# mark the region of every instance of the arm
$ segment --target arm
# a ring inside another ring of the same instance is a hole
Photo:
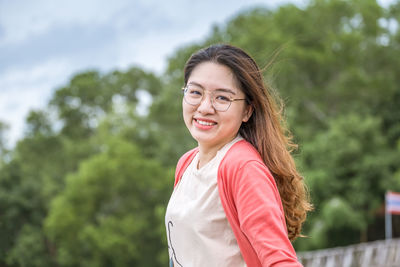
[[[234,200],[238,215],[239,225],[241,230],[249,241],[263,266],[301,266],[297,259],[294,249],[288,238],[284,214],[279,193],[273,177],[265,165],[259,161],[254,160],[246,163],[236,172],[234,182]]]

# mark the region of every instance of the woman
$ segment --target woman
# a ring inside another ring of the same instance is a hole
[[[219,44],[201,50],[191,56],[184,69],[184,95],[182,103],[184,121],[193,138],[198,142],[198,147],[183,155],[177,165],[175,176],[175,187],[168,205],[165,218],[171,266],[300,266],[290,241],[298,237],[307,212],[311,207],[308,201],[303,179],[296,170],[290,151],[295,145],[290,142],[281,124],[282,118],[270,94],[264,85],[260,70],[252,58],[244,51],[234,46]]]

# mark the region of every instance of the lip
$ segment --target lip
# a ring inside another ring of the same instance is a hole
[[[211,123],[216,124],[217,124],[217,122],[213,120],[199,117],[194,117],[193,119],[197,121],[198,120]]]
[[[207,130],[211,129],[218,124],[217,123],[217,122],[213,120],[203,118],[195,117],[193,119],[193,124],[198,128],[202,130]],[[211,123],[211,125],[204,125],[199,123],[198,121],[202,121],[204,122]]]

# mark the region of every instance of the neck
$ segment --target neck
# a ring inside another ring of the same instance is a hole
[[[199,169],[205,165],[215,157],[218,151],[228,143],[232,141],[236,136],[235,136],[228,142],[218,146],[210,146],[199,144],[199,159],[197,168]]]
[[[220,148],[212,149],[208,149],[201,146],[199,146],[199,159],[197,168],[199,169],[205,165],[215,157],[217,153]]]

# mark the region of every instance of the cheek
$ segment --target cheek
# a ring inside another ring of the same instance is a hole
[[[193,107],[189,106],[185,103],[182,103],[182,110],[183,116],[185,123],[189,123],[187,122],[191,121],[192,116],[193,112]]]
[[[230,116],[233,117],[234,117],[236,122],[237,123],[241,124],[242,122],[246,120],[247,116],[245,115],[247,115],[246,108],[244,107],[239,107],[235,110],[234,115]]]

